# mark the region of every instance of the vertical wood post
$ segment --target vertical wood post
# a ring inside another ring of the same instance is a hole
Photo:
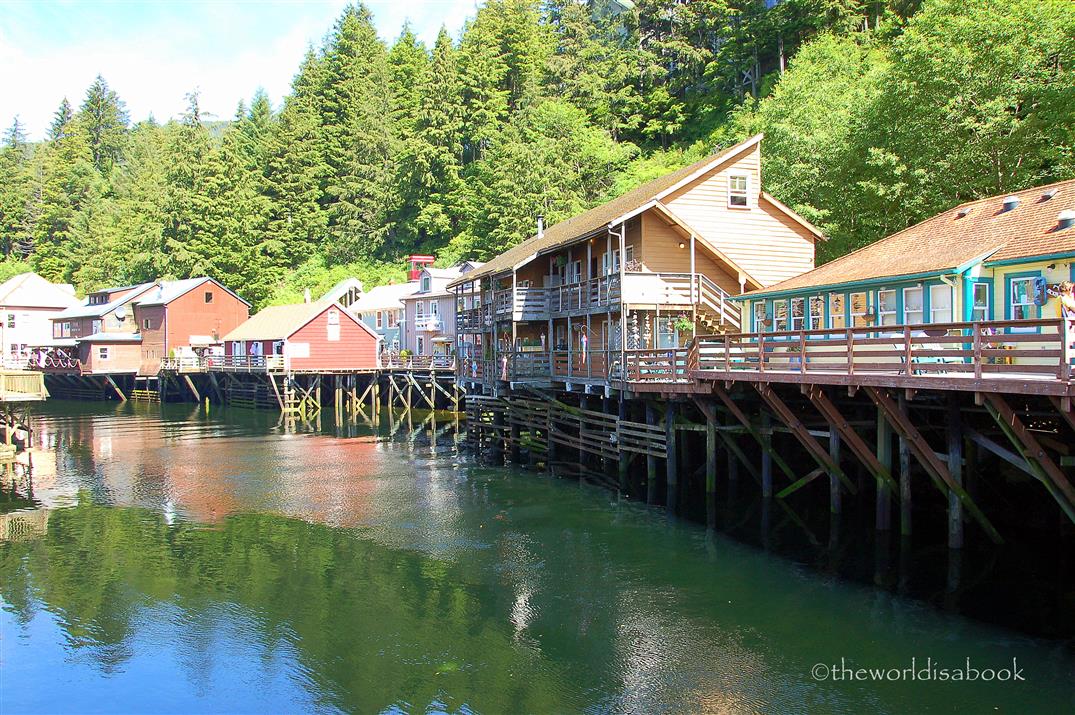
[[[626,493],[629,488],[628,474],[629,458],[629,454],[622,451],[622,448],[619,452],[618,469],[618,482],[620,491]],[[619,420],[623,421],[627,419],[627,402],[621,394],[618,406],[618,416]]]
[[[716,523],[716,506],[717,432],[716,415],[714,410],[706,415],[706,472],[705,491],[707,519],[707,526],[714,527]]]
[[[677,439],[675,425],[677,410],[676,403],[669,401],[665,416],[666,440],[666,508],[673,513],[677,510],[678,500],[678,460]]]
[[[646,500],[648,504],[654,503],[656,499],[657,487],[657,478],[656,459],[653,455],[647,454],[647,493]],[[647,425],[656,426],[657,422],[656,412],[651,401],[645,402],[645,415]]]
[[[949,395],[948,408],[947,431],[948,469],[955,485],[963,486],[963,437],[961,412],[957,393]],[[964,539],[963,526],[963,511],[962,504],[957,493],[950,489],[948,495],[948,546],[953,549],[962,549]]]
[[[899,454],[900,513],[900,531],[902,536],[910,536],[912,532],[912,519],[911,462],[910,447],[906,439],[901,435],[898,440]],[[905,395],[901,393],[898,398],[899,411],[905,415],[907,410]]]
[[[842,512],[842,495],[839,477],[835,474],[829,473],[830,500],[830,512],[833,514],[838,514]],[[830,426],[829,435],[829,455],[834,464],[839,465],[841,454],[841,439],[837,430]]]
[[[893,429],[879,407],[877,413],[877,459],[891,474],[893,463],[892,455]],[[880,531],[888,531],[891,527],[891,490],[887,482],[877,478],[876,481],[875,528]]]
[[[762,497],[767,500],[772,497],[773,490],[772,467],[772,460],[770,451],[772,440],[772,425],[771,416],[768,411],[763,411],[761,417],[761,435],[763,442],[763,447],[761,451],[761,463]]]

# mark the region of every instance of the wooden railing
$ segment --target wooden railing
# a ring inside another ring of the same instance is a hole
[[[47,396],[44,383],[44,374],[40,372],[17,370],[2,370],[0,374],[0,401],[10,402],[37,401],[44,400]]]
[[[379,360],[379,367],[389,369],[418,370],[454,370],[456,366],[455,355],[444,355],[422,356],[414,355],[404,358],[397,355],[380,355]]]
[[[49,351],[42,354],[36,354],[28,361],[28,369],[46,372],[81,373],[82,369],[81,363],[78,357],[71,356],[65,353]]]
[[[233,372],[283,372],[286,368],[284,356],[278,355],[265,356],[251,355],[233,355],[229,356],[212,356],[205,358],[206,369],[218,371]]]
[[[689,350],[682,348],[674,349],[644,350],[630,350],[624,352],[624,370],[622,374],[617,371],[615,376],[630,382],[685,382],[690,380],[689,359]]]
[[[839,374],[844,375],[877,374],[963,378],[1001,377],[1070,380],[1072,355],[1070,346],[1075,326],[1060,319],[933,324],[906,326],[874,326],[835,330],[807,330],[773,333],[744,333],[699,337],[695,347],[697,369],[702,373],[778,372]]]
[[[209,356],[203,357],[195,355],[193,356],[169,357],[161,359],[160,369],[165,371],[186,372],[200,372],[205,371],[210,361],[215,357],[222,357],[220,356]]]
[[[548,300],[547,310],[555,315],[592,309],[605,308],[620,301],[619,275],[605,275],[575,283],[569,283],[547,289]]]

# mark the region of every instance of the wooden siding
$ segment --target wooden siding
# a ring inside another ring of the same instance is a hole
[[[409,296],[403,300],[405,321],[403,334],[401,340],[401,348],[417,351],[417,336],[422,335],[425,339],[426,348],[425,355],[432,355],[431,340],[435,337],[447,337],[455,339],[456,296],[454,295],[429,298],[418,296]],[[435,300],[438,305],[438,315],[441,321],[441,329],[437,331],[418,331],[416,324],[416,305],[419,301],[423,303],[424,316],[428,317],[430,313],[428,304],[430,300]]]
[[[309,343],[309,358],[290,357],[289,364],[290,370],[317,371],[368,369],[377,368],[377,338],[337,305],[327,307],[314,319],[288,337],[288,344]],[[328,341],[328,312],[335,309],[339,316],[339,340]]]
[[[810,232],[760,196],[761,182],[761,161],[760,146],[754,146],[664,199],[664,203],[678,216],[765,286],[793,277],[813,268],[815,255],[815,238]],[[728,207],[728,175],[742,173],[749,175],[749,205],[746,209]]]
[[[141,350],[141,361],[139,375],[154,375],[159,372],[161,359],[167,356],[168,348],[165,335],[166,306],[136,307],[137,324],[142,337]],[[150,328],[144,327],[148,319]]]
[[[83,372],[104,373],[136,373],[141,365],[141,345],[136,342],[123,342],[119,343],[96,342],[79,344],[79,352]],[[99,349],[107,347],[108,355],[107,359],[101,359]]]
[[[650,211],[642,215],[642,238],[641,261],[645,270],[657,273],[691,273],[690,248],[690,239],[685,237],[659,215]],[[732,296],[740,293],[740,286],[737,273],[725,264],[714,257],[700,242],[696,242],[695,259],[695,272],[703,274]],[[678,247],[680,243],[684,244],[683,248]]]

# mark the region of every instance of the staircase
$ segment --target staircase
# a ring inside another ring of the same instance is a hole
[[[698,274],[696,278],[695,293],[695,311],[697,323],[696,334],[701,335],[711,335],[739,331],[741,322],[739,304],[731,300],[730,296],[725,291],[704,275]]]

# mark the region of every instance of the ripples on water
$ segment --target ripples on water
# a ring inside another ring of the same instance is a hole
[[[3,647],[2,709],[6,712],[716,712],[1051,712],[1075,711],[1072,658],[1063,646],[1011,635],[883,592],[831,579],[588,486],[505,469],[473,466],[458,454],[450,424],[393,434],[351,429],[352,436],[283,430],[269,413],[94,406],[54,403],[41,419],[30,477],[23,465],[9,471],[1,502],[8,537],[0,546]],[[905,667],[929,657],[946,666],[1000,667],[1017,657],[1027,683],[818,682],[810,668],[842,657],[859,667]]]

